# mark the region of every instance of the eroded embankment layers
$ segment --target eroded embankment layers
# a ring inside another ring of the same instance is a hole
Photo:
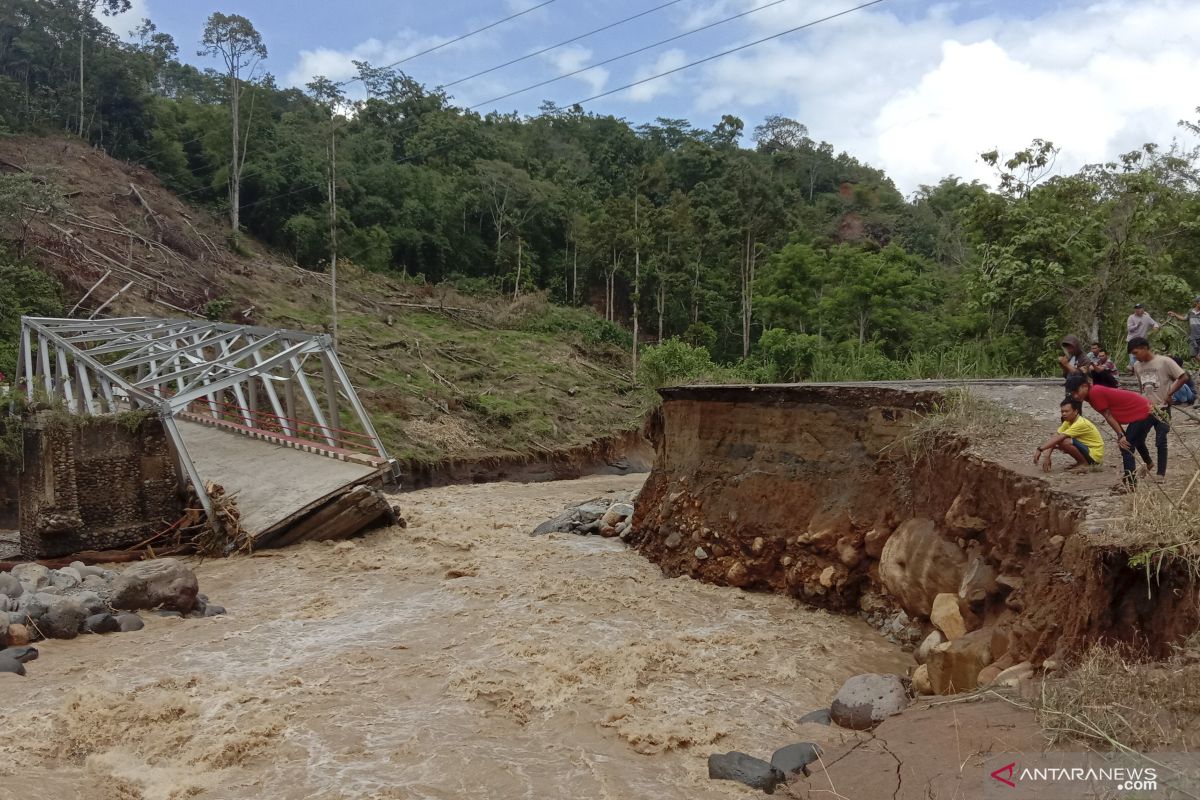
[[[940,693],[970,689],[1012,666],[1035,668],[1101,637],[1135,643],[1158,655],[1196,622],[1194,598],[1180,575],[1165,572],[1148,586],[1144,571],[1128,568],[1128,554],[1092,546],[1080,531],[1085,515],[1081,500],[967,452],[959,441],[932,448],[913,436],[912,422],[939,400],[937,393],[870,387],[789,386],[785,387],[698,387],[664,390],[664,404],[650,425],[658,462],[637,502],[634,542],[669,575],[684,574],[714,583],[785,593],[832,610],[862,614],[917,648],[921,680]]]

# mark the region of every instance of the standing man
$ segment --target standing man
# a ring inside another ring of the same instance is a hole
[[[1188,340],[1191,353],[1193,359],[1200,361],[1200,296],[1196,296],[1194,300],[1193,308],[1188,310],[1184,316],[1172,311],[1167,312],[1169,316],[1188,323]]]
[[[1174,401],[1173,396],[1189,381],[1189,375],[1172,358],[1152,353],[1147,339],[1139,337],[1129,341],[1130,351],[1135,360],[1133,369],[1142,394],[1150,400],[1154,410],[1152,417],[1158,455],[1158,480],[1161,484],[1165,479],[1170,413],[1170,408]]]
[[[1123,466],[1123,482],[1121,489],[1127,492],[1136,486],[1136,463],[1133,452],[1140,454],[1147,466],[1152,463],[1146,445],[1146,437],[1155,424],[1150,401],[1146,397],[1130,391],[1091,384],[1083,374],[1069,376],[1066,381],[1067,395],[1081,402],[1086,401],[1102,416],[1117,435]],[[1159,460],[1165,462],[1165,453],[1161,453]],[[1165,471],[1165,467],[1160,463],[1160,470]]]
[[[1151,333],[1159,330],[1161,326],[1151,317],[1146,312],[1142,303],[1137,303],[1134,307],[1134,311],[1127,319],[1127,343],[1138,337],[1148,339]],[[1134,364],[1134,357],[1130,352],[1129,362],[1131,369]]]

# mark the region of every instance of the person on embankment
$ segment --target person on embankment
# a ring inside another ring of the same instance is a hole
[[[1146,312],[1142,303],[1136,303],[1132,314],[1127,319],[1127,344],[1136,338],[1147,338],[1154,332],[1159,330],[1161,326]],[[1132,369],[1134,359],[1131,353],[1128,360]]]
[[[1102,465],[1104,450],[1104,443],[1099,431],[1093,423],[1082,415],[1082,403],[1069,397],[1060,404],[1060,415],[1062,422],[1055,435],[1038,447],[1033,458],[1033,464],[1039,464],[1043,453],[1046,457],[1042,467],[1045,472],[1051,471],[1053,450],[1060,450],[1073,458],[1075,463],[1067,468],[1068,472],[1081,471]]]
[[[1175,402],[1175,396],[1188,382],[1190,376],[1174,359],[1153,353],[1147,339],[1139,337],[1130,341],[1130,352],[1134,359],[1134,371],[1141,393],[1152,403],[1156,446],[1158,457],[1158,481],[1164,482],[1165,476],[1171,413],[1171,407]]]
[[[1155,427],[1155,419],[1150,401],[1140,394],[1126,390],[1090,384],[1085,375],[1070,375],[1066,381],[1066,393],[1075,400],[1088,402],[1094,410],[1101,414],[1116,434],[1121,453],[1123,469],[1123,482],[1116,488],[1125,492],[1136,486],[1136,469],[1135,452],[1141,456],[1148,469],[1153,464],[1146,446],[1148,432]],[[1165,451],[1160,453],[1160,475],[1165,475]]]
[[[1182,322],[1186,322],[1188,326],[1188,342],[1193,360],[1200,361],[1200,295],[1194,298],[1194,306],[1183,315],[1170,311],[1166,312],[1169,316]]]
[[[1064,354],[1057,359],[1065,377],[1083,372],[1087,363],[1086,356],[1078,337],[1069,334],[1064,336],[1060,342]]]

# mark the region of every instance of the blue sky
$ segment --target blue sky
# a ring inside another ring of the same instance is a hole
[[[949,174],[985,179],[990,175],[977,153],[994,148],[1012,152],[1039,136],[1063,146],[1062,169],[1111,158],[1146,141],[1169,142],[1181,117],[1195,118],[1200,93],[1200,4],[1189,0],[961,0],[954,2],[887,0],[879,5],[589,104],[592,111],[617,114],[637,123],[660,117],[685,117],[706,128],[727,112],[743,117],[749,130],[767,114],[784,114],[805,123],[813,135],[887,170],[905,192]],[[214,10],[245,15],[255,23],[271,52],[266,66],[283,84],[302,84],[317,72],[338,79],[352,76],[352,57],[383,65],[534,4],[540,0],[444,0],[438,3],[398,3],[393,0],[222,0],[136,0],[131,17],[149,16],[175,38],[185,59],[207,63],[194,54],[206,16]],[[773,0],[683,0],[665,10],[450,89],[456,104],[468,106],[749,9],[763,8],[741,19],[494,104],[500,110],[533,114],[544,99],[566,104],[856,5],[861,0],[784,0],[764,9]],[[660,4],[665,0],[556,0],[550,5],[400,67],[427,85],[440,85]],[[111,23],[120,34],[132,27],[132,18]]]

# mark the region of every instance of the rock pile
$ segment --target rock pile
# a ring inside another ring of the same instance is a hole
[[[610,497],[596,498],[575,506],[569,506],[560,515],[539,525],[530,535],[541,535],[557,532],[620,538],[628,542],[632,534],[635,493],[617,493]]]
[[[53,569],[34,563],[20,564],[7,573],[0,572],[0,649],[0,671],[24,675],[26,662],[37,658],[39,652],[28,644],[46,638],[70,639],[82,633],[100,634],[140,630],[145,624],[136,611],[151,610],[160,615],[198,617],[223,615],[226,610],[198,592],[198,584],[194,571],[175,559],[162,559],[134,563],[120,572],[75,561],[68,567]]]

